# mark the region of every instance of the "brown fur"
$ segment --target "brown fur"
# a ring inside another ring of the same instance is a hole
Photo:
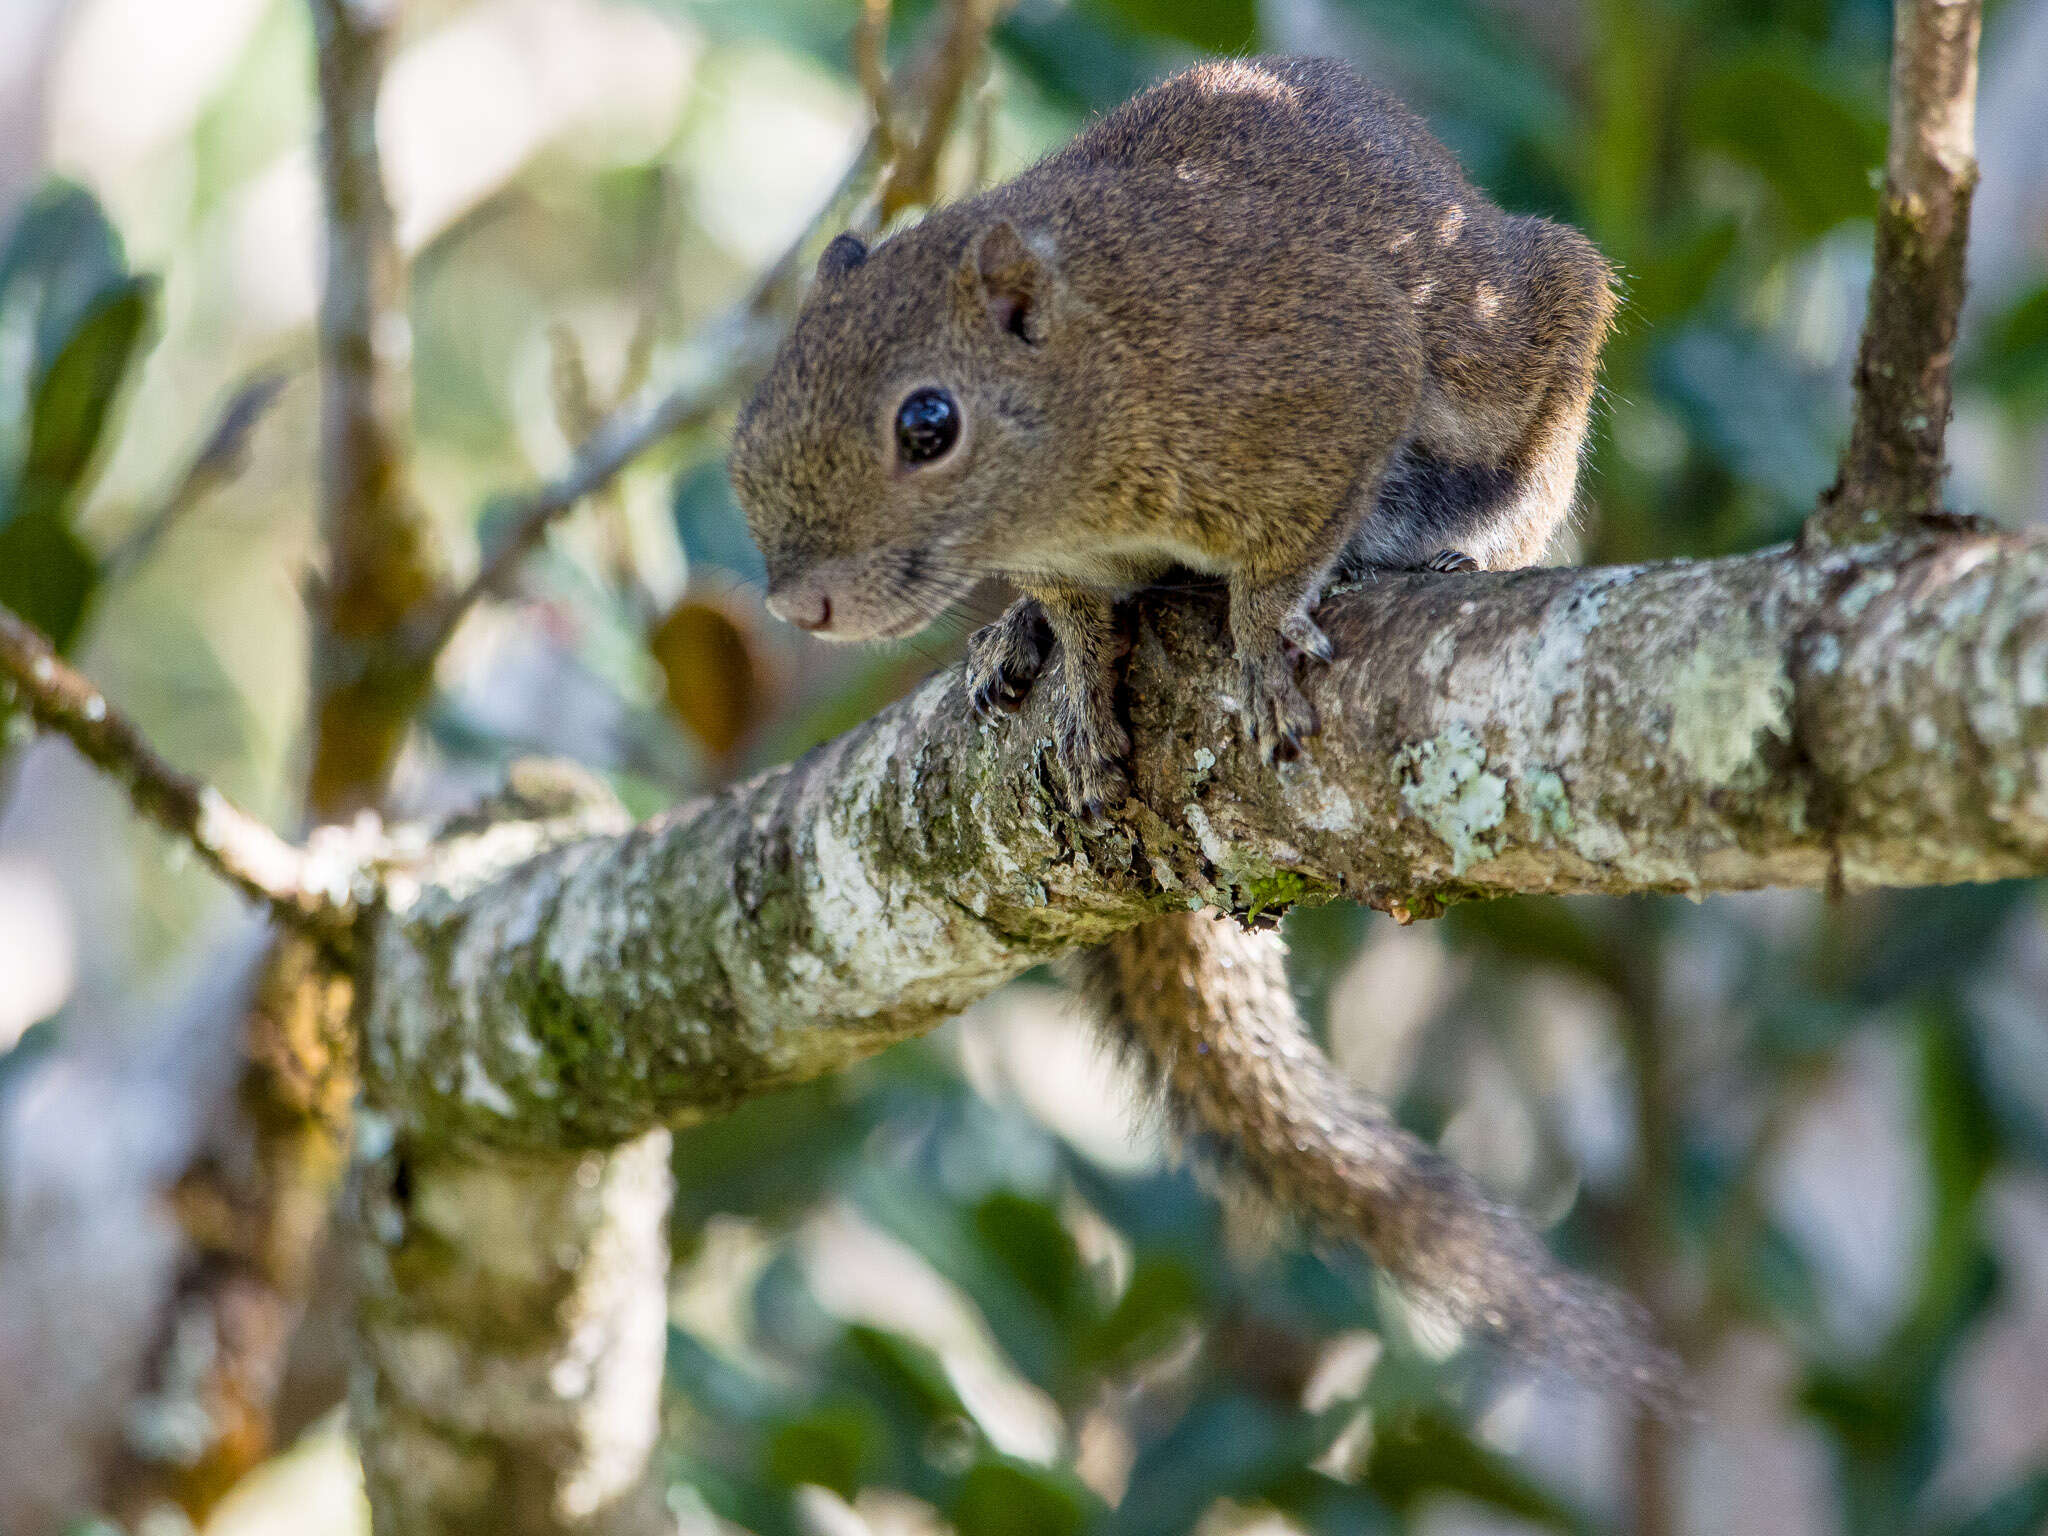
[[[1504,215],[1472,186],[1419,120],[1337,62],[1284,59],[1205,64],[1146,92],[1011,183],[934,213],[869,253],[838,241],[784,351],[739,422],[732,477],[768,561],[772,602],[785,610],[828,611],[827,638],[868,639],[921,628],[985,574],[1011,578],[1062,641],[1061,743],[1075,801],[1093,809],[1123,789],[1102,618],[1104,601],[1182,565],[1228,577],[1248,727],[1270,754],[1292,756],[1317,723],[1293,676],[1293,655],[1332,654],[1309,614],[1340,563],[1418,568],[1448,549],[1490,568],[1535,560],[1569,510],[1601,341],[1613,312],[1607,264],[1581,235],[1546,221]],[[929,467],[898,465],[889,424],[897,404],[920,384],[952,390],[968,423],[954,453]],[[985,635],[972,662],[977,691],[1036,672],[1018,615]]]
[[[1247,727],[1270,756],[1292,757],[1318,724],[1293,675],[1296,655],[1327,662],[1334,652],[1310,615],[1332,575],[1378,566],[1456,570],[1534,561],[1570,509],[1600,348],[1613,310],[1607,264],[1575,231],[1498,211],[1405,108],[1332,61],[1277,59],[1205,64],[1143,93],[1013,182],[930,215],[872,250],[843,235],[821,259],[817,286],[735,433],[731,477],[768,563],[771,608],[829,638],[871,639],[919,630],[986,575],[1005,576],[1026,595],[971,642],[967,683],[977,708],[1017,708],[1054,655],[1059,754],[1075,807],[1087,817],[1121,796],[1128,738],[1113,709],[1114,599],[1178,566],[1227,577]],[[1308,1037],[1287,992],[1277,938],[1247,938],[1202,917],[1150,923],[1102,950],[1087,984],[1154,1072],[1185,1125],[1223,1144],[1281,1205],[1363,1244],[1382,1265],[1458,1318],[1634,1387],[1655,1356],[1619,1301],[1555,1269],[1528,1230],[1342,1082]],[[900,403],[924,387],[950,391],[965,420],[952,451],[925,465],[900,460],[893,423]]]
[[[1120,936],[1082,961],[1078,981],[1170,1106],[1182,1138],[1206,1146],[1220,1167],[1322,1235],[1359,1244],[1418,1303],[1440,1317],[1657,1408],[1676,1401],[1677,1365],[1653,1343],[1643,1313],[1625,1297],[1560,1267],[1516,1213],[1488,1196],[1470,1175],[1408,1132],[1338,1072],[1307,1032],[1291,997],[1280,940],[1203,912],[1160,919]]]

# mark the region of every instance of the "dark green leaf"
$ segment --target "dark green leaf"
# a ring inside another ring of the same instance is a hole
[[[0,602],[36,625],[63,652],[75,638],[98,575],[97,558],[55,513],[53,503],[44,499],[0,528]]]
[[[35,390],[27,454],[20,474],[25,487],[47,487],[52,494],[73,495],[95,455],[110,411],[150,317],[156,287],[152,279],[134,279],[106,290],[51,360]]]
[[[990,1457],[977,1462],[963,1477],[949,1512],[958,1536],[1076,1536],[1088,1523],[1095,1501],[1072,1475],[1022,1462]]]
[[[1208,53],[1238,54],[1256,51],[1259,34],[1256,0],[1085,0],[1082,9],[1105,12],[1133,30],[1173,38]]]
[[[808,1483],[827,1488],[850,1500],[863,1485],[879,1434],[873,1409],[858,1401],[843,1401],[821,1407],[775,1428],[768,1441],[764,1474],[773,1482],[789,1488]]]
[[[1085,1269],[1072,1237],[1050,1204],[1012,1192],[1000,1191],[982,1200],[973,1214],[974,1229],[989,1252],[1063,1328],[1084,1323],[1095,1314]]]

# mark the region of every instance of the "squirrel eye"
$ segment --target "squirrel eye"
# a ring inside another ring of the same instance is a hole
[[[924,388],[911,393],[901,404],[896,415],[895,428],[899,452],[905,464],[927,464],[945,455],[956,444],[960,431],[960,410],[952,396],[942,389]]]

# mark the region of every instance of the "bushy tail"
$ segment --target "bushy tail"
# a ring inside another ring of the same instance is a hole
[[[1374,1263],[1421,1303],[1521,1354],[1661,1410],[1677,1401],[1679,1366],[1653,1340],[1643,1311],[1619,1293],[1561,1267],[1518,1215],[1486,1194],[1471,1176],[1409,1132],[1339,1073],[1307,1032],[1288,985],[1279,937],[1198,912],[1154,920],[1124,933],[1078,962],[1078,983],[1132,1058],[1156,1081],[1185,1144],[1209,1149],[1288,1214],[1307,1219],[1324,1235],[1361,1244]]]

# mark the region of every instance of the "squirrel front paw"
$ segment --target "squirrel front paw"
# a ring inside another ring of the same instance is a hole
[[[1247,733],[1255,741],[1265,762],[1291,762],[1300,756],[1304,740],[1320,731],[1319,716],[1296,682],[1293,662],[1283,648],[1277,646],[1240,660],[1244,714]]]
[[[976,714],[985,717],[997,712],[1013,714],[1021,710],[1045,664],[1051,648],[1051,632],[1042,608],[1035,599],[1025,598],[1013,603],[1001,618],[977,631],[969,640],[965,682],[970,704]]]

